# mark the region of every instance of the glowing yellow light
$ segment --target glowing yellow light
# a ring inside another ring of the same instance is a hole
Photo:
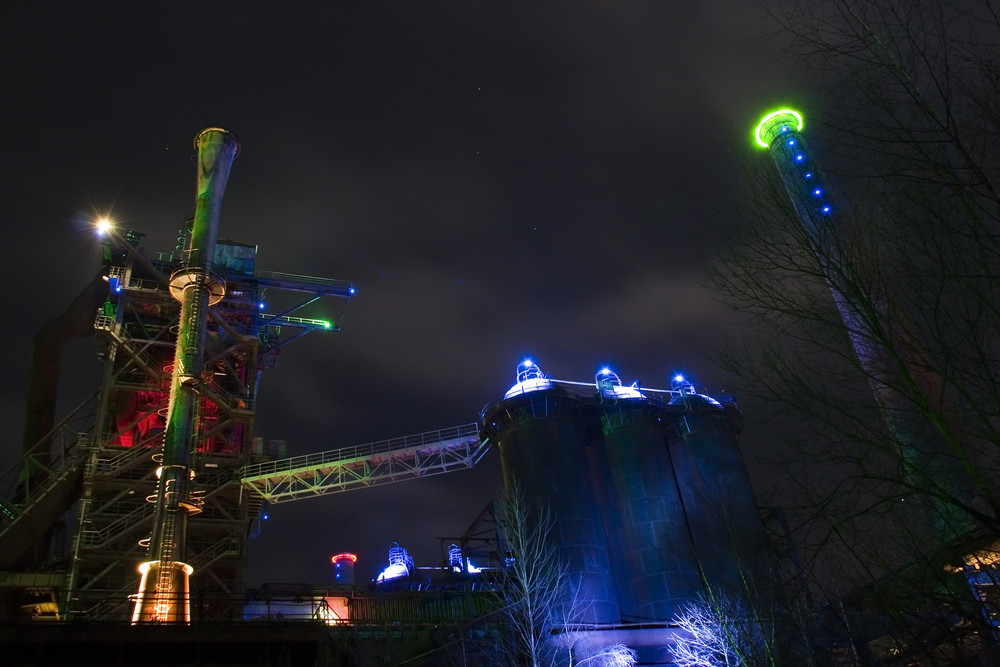
[[[96,221],[95,226],[96,230],[99,235],[103,235],[112,229],[112,221],[104,216]]]
[[[171,604],[159,603],[154,606],[154,611],[156,619],[160,621],[165,621],[170,619]]]
[[[796,131],[801,131],[803,127],[803,119],[800,113],[791,109],[782,109],[766,114],[755,129],[754,136],[757,144],[764,148],[768,148],[769,144],[766,139],[767,135],[774,134],[774,125],[790,125],[794,122]]]

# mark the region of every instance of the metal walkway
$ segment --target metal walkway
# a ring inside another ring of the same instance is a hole
[[[89,433],[76,430],[78,422],[89,421],[87,414],[96,404],[96,393],[86,399],[37,443],[0,475],[0,570],[12,567],[35,545],[80,495],[85,464],[92,446]]]
[[[0,568],[10,568],[43,537],[45,533],[79,496],[87,450],[86,446],[82,444],[77,447],[78,454],[67,458],[51,469],[47,469],[38,477],[41,481],[33,485],[29,493],[17,495],[13,500],[0,500]]]
[[[242,468],[239,473],[241,483],[273,504],[438,474],[474,466],[490,447],[489,441],[480,439],[476,422],[435,431],[253,465]]]

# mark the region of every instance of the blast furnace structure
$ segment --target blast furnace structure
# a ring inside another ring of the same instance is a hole
[[[260,374],[276,364],[283,345],[311,331],[336,332],[355,287],[347,281],[258,270],[255,245],[216,239],[222,191],[238,144],[229,132],[212,127],[198,134],[198,200],[195,218],[181,230],[174,253],[147,253],[139,232],[102,229],[104,258],[98,275],[50,329],[72,332],[69,336],[37,338],[31,385],[26,433],[39,434],[22,459],[18,492],[4,502],[0,516],[0,569],[12,572],[3,582],[14,590],[60,591],[31,606],[32,617],[165,623],[237,619],[242,615],[248,537],[264,501],[252,488],[242,488],[238,470],[282,455],[252,437]],[[99,355],[106,363],[101,389],[71,417],[55,423],[55,385],[60,344],[95,332]],[[61,534],[73,536],[68,551],[62,547]]]
[[[519,364],[515,386],[481,412],[479,423],[286,459],[252,436],[259,381],[285,344],[311,331],[336,331],[355,288],[346,281],[262,271],[256,267],[256,246],[217,239],[222,195],[239,145],[228,131],[211,127],[196,136],[198,197],[194,219],[181,230],[175,253],[147,253],[141,233],[105,229],[101,271],[64,314],[42,329],[28,405],[26,447],[14,493],[0,505],[0,567],[4,590],[53,592],[46,601],[30,604],[29,618],[182,626],[243,618],[247,540],[265,502],[283,502],[469,468],[495,444],[500,451],[505,486],[519,486],[528,505],[548,504],[555,523],[547,538],[569,570],[568,598],[582,602],[562,606],[561,641],[584,657],[590,648],[622,642],[645,649],[645,664],[664,664],[674,618],[683,605],[712,590],[739,597],[766,588],[769,576],[767,539],[737,442],[742,420],[736,405],[699,394],[680,378],[670,391],[623,385],[611,370],[600,371],[593,384],[546,378],[532,361]],[[81,408],[86,428],[54,420],[57,346],[89,330],[95,333],[105,368],[101,389]],[[489,572],[473,574],[460,547],[449,552],[449,573],[491,586]],[[352,589],[355,555],[335,554],[337,585]],[[492,603],[477,607],[467,600],[457,618],[497,619]],[[368,621],[358,610],[316,617],[333,625]],[[68,552],[58,545],[61,521],[72,539]],[[504,564],[502,540],[492,552],[495,570]]]

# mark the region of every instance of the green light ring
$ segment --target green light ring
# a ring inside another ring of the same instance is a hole
[[[780,116],[791,116],[797,123],[796,131],[801,131],[804,125],[802,115],[797,111],[790,109],[782,109],[766,114],[755,129],[754,136],[757,144],[764,148],[768,148],[769,144],[764,140],[763,133],[766,126],[768,126]]]

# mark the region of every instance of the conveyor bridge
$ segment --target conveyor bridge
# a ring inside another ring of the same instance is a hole
[[[491,447],[489,440],[480,438],[476,422],[464,425],[247,466],[237,472],[241,485],[271,503],[279,503],[434,475],[473,467]],[[44,483],[36,486],[18,502],[0,501],[0,568],[9,567],[39,536],[39,531],[50,525],[79,495],[85,460],[88,451],[86,434],[79,434],[70,454],[52,462]],[[152,516],[152,505],[144,504],[100,531],[83,529],[81,538],[86,546],[97,547],[109,542],[113,536],[135,524],[149,521]],[[101,458],[91,462],[92,474],[108,473],[146,458],[154,449],[136,448],[118,455],[115,459]],[[208,486],[220,488],[225,483],[224,474],[203,482]],[[21,461],[12,471],[22,468],[27,462]]]
[[[240,470],[241,483],[271,503],[278,503],[433,475],[474,466],[489,449],[490,442],[480,438],[477,423],[472,423],[439,430],[247,466]]]

